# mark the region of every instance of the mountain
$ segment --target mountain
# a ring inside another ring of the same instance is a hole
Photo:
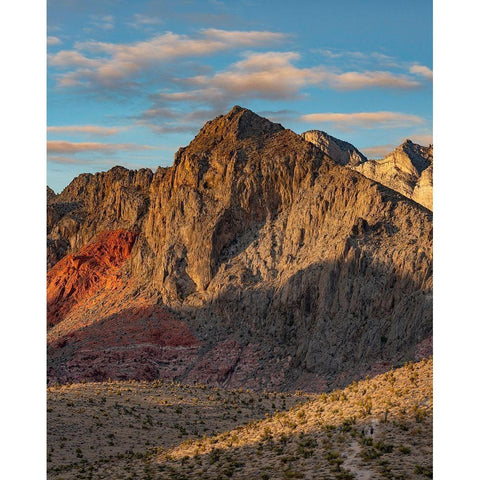
[[[433,146],[425,147],[414,143],[408,139],[381,160],[369,160],[351,144],[331,136],[324,132],[315,129],[302,133],[302,137],[317,146],[338,164],[354,169],[363,175],[396,191],[433,211]]]
[[[164,378],[235,388],[322,391],[388,369],[391,365],[428,355],[431,350],[432,316],[432,213],[416,203],[353,170],[337,164],[318,147],[293,132],[236,105],[230,112],[206,123],[189,145],[176,152],[173,167],[133,171],[119,167],[94,175],[81,175],[48,203],[49,270],[48,289],[56,293],[49,304],[48,373],[50,383],[82,380]],[[131,234],[128,250],[123,244],[126,232]],[[79,273],[73,265],[80,258]]]

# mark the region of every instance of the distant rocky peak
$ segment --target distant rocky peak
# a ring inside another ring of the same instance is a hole
[[[317,130],[311,130],[306,132],[302,133],[302,137],[306,140],[312,143],[318,147],[337,163],[343,166],[355,166],[367,161],[367,158],[355,147],[351,144],[342,140],[336,138],[323,131]]]
[[[410,139],[406,139],[402,144],[397,147],[394,151],[385,158],[395,154],[406,155],[419,174],[431,165],[433,160],[433,146],[431,145],[427,147],[414,143]]]

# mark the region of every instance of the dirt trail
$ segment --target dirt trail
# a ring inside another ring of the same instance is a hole
[[[368,480],[372,479],[375,472],[361,468],[360,463],[360,459],[358,456],[361,450],[361,448],[358,442],[354,441],[346,452],[346,458],[342,466],[347,470],[353,473],[357,480]]]

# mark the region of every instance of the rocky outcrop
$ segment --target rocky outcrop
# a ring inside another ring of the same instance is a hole
[[[145,201],[140,209],[112,207],[111,197],[117,199],[116,205],[132,205],[131,182],[115,196],[100,184],[115,175],[133,180],[138,172],[105,173],[77,179],[58,196],[68,203],[79,197],[86,220],[79,221],[82,233],[124,222],[140,232],[128,259],[119,268],[119,285],[114,294],[101,291],[68,312],[49,332],[50,344],[58,345],[78,328],[98,323],[141,302],[145,305],[163,305],[174,318],[185,323],[201,346],[186,356],[175,378],[187,381],[200,380],[223,386],[251,385],[255,389],[323,389],[344,384],[367,373],[374,365],[387,369],[394,363],[413,359],[419,350],[417,346],[432,334],[432,215],[427,209],[351,169],[339,165],[314,144],[244,108],[234,107],[230,112],[207,123],[191,143],[177,152],[173,167],[158,170],[137,190]],[[58,346],[56,372],[75,357]],[[89,215],[98,203],[98,221]],[[86,194],[89,188],[106,194]]]
[[[351,144],[342,140],[336,138],[322,131],[316,130],[311,130],[306,132],[302,133],[302,137],[306,140],[314,144],[337,163],[344,166],[354,167],[368,160],[360,151]]]
[[[433,146],[425,147],[416,144],[407,139],[405,142],[381,160],[371,160],[355,167],[355,169],[367,177],[399,192],[424,206],[430,210],[433,210],[433,181],[432,177],[433,167]]]
[[[52,327],[63,320],[68,313],[76,304],[89,298],[101,288],[110,288],[117,282],[119,277],[118,273],[119,268],[130,255],[137,234],[123,230],[118,230],[111,232],[105,232],[98,236],[95,241],[82,249],[74,255],[67,255],[47,272],[47,326]]]
[[[115,167],[107,172],[93,174],[82,174],[77,177],[59,194],[49,200],[47,204],[47,267],[51,267],[67,254],[75,252],[90,242],[98,233],[115,229],[140,230],[143,218],[148,211],[149,203],[149,189],[154,173],[149,169],[131,170],[121,167]]]
[[[51,188],[47,186],[47,202],[49,202],[53,200],[56,196],[55,192]]]
[[[412,196],[413,200],[431,210],[433,210],[433,163],[423,170],[420,176],[415,185]]]

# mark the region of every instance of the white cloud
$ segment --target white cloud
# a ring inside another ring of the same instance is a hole
[[[361,151],[367,158],[372,159],[384,158],[384,157],[395,149],[396,145],[390,144],[382,145],[364,148],[361,149]]]
[[[90,24],[94,27],[99,28],[105,30],[110,30],[114,29],[115,23],[114,17],[111,15],[107,15],[101,16],[91,15],[90,17],[91,19]]]
[[[433,137],[432,133],[424,133],[426,134],[420,133],[422,134],[414,134],[410,136],[410,138],[413,142],[423,146],[427,146],[433,144]]]
[[[331,75],[327,82],[334,88],[340,90],[353,90],[378,87],[383,88],[393,88],[404,89],[415,88],[420,86],[419,82],[405,75],[397,75],[390,72],[382,71],[369,71],[365,72],[348,72],[337,75]]]
[[[157,25],[163,23],[163,20],[159,17],[141,14],[135,14],[132,21],[127,25],[129,25],[135,28],[141,28],[146,26]]]
[[[416,64],[410,67],[410,73],[422,76],[428,79],[432,79],[433,77],[433,72],[429,67],[417,64]]]
[[[155,37],[149,40],[130,44],[118,44],[102,42],[79,42],[75,44],[75,50],[69,51],[61,51],[49,57],[50,65],[64,68],[73,67],[72,71],[60,75],[59,86],[86,85],[92,85],[115,86],[122,82],[127,82],[149,70],[161,69],[163,63],[180,58],[189,58],[203,56],[231,49],[251,47],[279,42],[286,38],[285,34],[263,31],[227,31],[215,29],[204,29],[196,36],[182,35],[169,32]]]
[[[57,45],[62,43],[62,42],[58,37],[52,36],[47,36],[47,45]]]
[[[300,55],[296,52],[267,52],[263,53],[251,53],[242,60],[233,64],[226,70],[210,75],[199,75],[184,79],[183,83],[193,89],[158,94],[157,101],[161,103],[173,103],[190,102],[220,106],[224,106],[246,98],[283,99],[292,99],[300,96],[303,88],[313,86],[320,88],[330,88],[338,90],[354,90],[370,88],[385,88],[406,89],[418,87],[420,83],[416,80],[405,75],[397,75],[390,72],[378,71],[352,72],[338,72],[321,65],[307,68],[296,67],[293,62],[299,59]]]

